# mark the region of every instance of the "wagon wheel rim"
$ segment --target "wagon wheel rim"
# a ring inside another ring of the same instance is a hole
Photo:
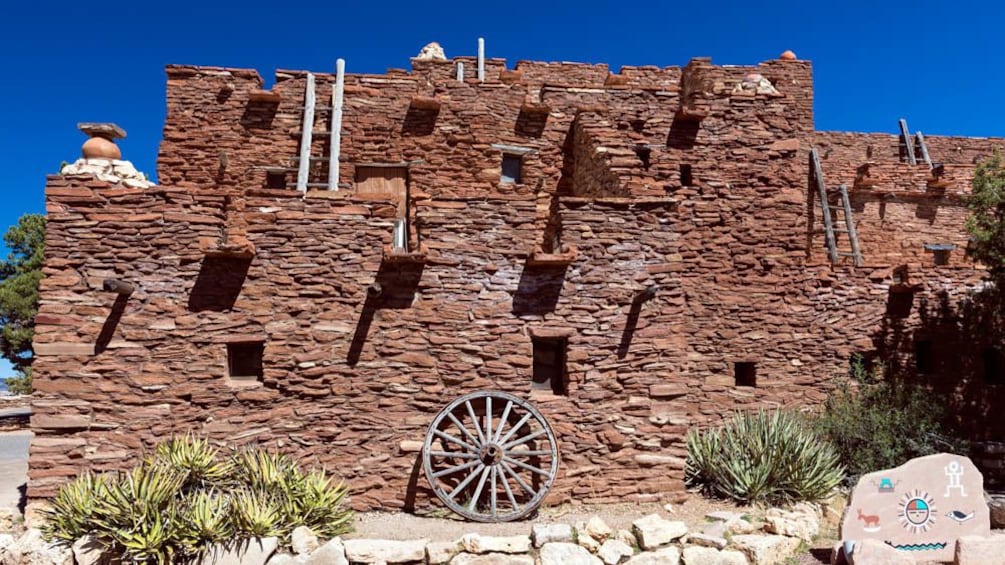
[[[457,398],[438,413],[426,434],[423,453],[423,467],[427,479],[437,497],[454,512],[471,520],[483,522],[500,522],[520,519],[534,512],[543,501],[557,474],[559,462],[558,444],[551,428],[544,416],[528,401],[500,391],[481,391]]]

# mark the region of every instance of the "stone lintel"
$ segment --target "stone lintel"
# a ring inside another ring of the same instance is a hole
[[[92,137],[101,137],[112,140],[122,138],[126,138],[126,131],[114,123],[81,122],[77,124],[78,129],[84,133]]]

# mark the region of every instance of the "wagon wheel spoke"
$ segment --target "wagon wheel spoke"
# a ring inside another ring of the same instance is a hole
[[[423,451],[423,465],[426,477],[438,498],[448,507],[464,517],[478,521],[495,522],[519,519],[529,515],[542,503],[556,476],[559,462],[557,441],[548,423],[538,410],[527,401],[503,392],[488,391],[469,394],[450,403],[436,416],[427,433]]]
[[[499,441],[513,405],[513,401],[507,401],[507,403],[500,418],[498,428],[495,436],[493,440],[496,444],[501,442]]]

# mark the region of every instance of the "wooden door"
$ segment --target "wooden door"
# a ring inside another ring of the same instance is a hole
[[[358,194],[376,195],[385,196],[396,202],[398,218],[404,218],[406,214],[407,188],[407,167],[399,166],[361,166],[356,168],[356,190]]]

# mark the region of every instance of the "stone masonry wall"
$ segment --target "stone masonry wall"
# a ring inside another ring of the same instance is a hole
[[[889,136],[813,132],[811,67],[806,61],[772,61],[749,67],[716,67],[704,59],[683,68],[627,67],[612,75],[606,65],[522,62],[510,71],[502,60],[489,60],[486,83],[477,83],[473,59],[413,62],[412,72],[347,76],[339,190],[294,191],[306,72],[281,70],[270,93],[254,70],[168,66],[168,114],[158,161],[159,187],[133,190],[78,176],[50,177],[46,191],[49,228],[39,314],[29,498],[46,497],[81,469],[121,469],[168,435],[192,430],[229,444],[261,443],[335,470],[349,482],[356,508],[424,509],[434,502],[419,469],[418,443],[438,409],[466,392],[495,388],[530,398],[549,419],[559,439],[563,466],[548,501],[660,500],[683,491],[684,433],[740,408],[819,404],[854,353],[894,352],[908,368],[915,336],[939,337],[955,322],[931,323],[932,303],[963,304],[962,288],[975,288],[983,273],[956,251],[947,265],[935,266],[926,243],[966,244],[961,203],[972,168],[962,161],[947,168],[956,185],[937,197],[925,194],[927,170],[901,165],[892,149],[873,153],[880,185],[851,193],[866,266],[830,265],[824,251],[816,195],[807,182],[809,148],[834,148],[823,163],[829,184],[854,181],[859,143],[890,143]],[[403,259],[387,255],[397,205],[389,197],[357,193],[357,168],[376,164],[407,166],[412,243],[422,252]],[[533,334],[567,335],[568,395],[531,391]],[[229,379],[226,346],[233,343],[264,343],[262,382]],[[319,107],[312,155],[327,155],[332,75],[316,74]],[[906,265],[915,284],[913,309],[891,318],[888,305],[897,269]],[[523,157],[520,182],[500,181],[502,154],[517,149]],[[532,260],[552,234],[572,261],[541,264]],[[762,75],[778,93],[746,93],[737,85],[751,74]],[[137,291],[125,299],[100,290],[107,277],[131,282]],[[756,386],[737,386],[736,364],[754,363]],[[326,178],[325,158],[312,169],[312,183]],[[991,415],[973,410],[971,424],[984,425]],[[985,150],[984,141],[967,145],[963,155]],[[278,171],[289,188],[268,188]],[[366,295],[373,282],[385,289],[378,299]],[[457,62],[464,62],[466,81],[455,81]],[[683,183],[683,165],[691,165],[693,180]]]

